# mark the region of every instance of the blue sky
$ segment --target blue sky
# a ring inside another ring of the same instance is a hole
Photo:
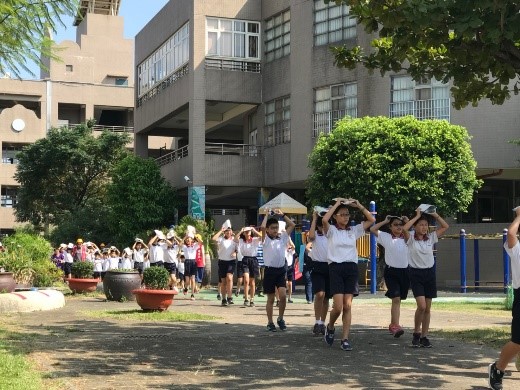
[[[169,0],[122,0],[119,13],[124,19],[124,36],[127,38],[134,38],[137,33],[151,20]],[[65,29],[59,24],[57,33],[53,38],[58,43],[64,40],[70,40],[75,41],[76,37],[76,29],[73,25],[73,17],[67,17],[62,19],[67,27]],[[40,72],[36,64],[30,67],[35,74],[38,79]],[[22,78],[27,78],[31,79],[35,77],[22,72]]]

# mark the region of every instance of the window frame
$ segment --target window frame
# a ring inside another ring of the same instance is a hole
[[[264,43],[264,54],[266,62],[271,62],[277,59],[281,58],[290,54],[291,32],[291,21],[290,8],[289,8],[272,16],[264,21],[264,34],[265,38]],[[269,36],[272,31],[272,35],[270,38]],[[279,46],[277,46],[277,42],[279,42]],[[271,43],[273,47],[270,49]]]
[[[261,62],[261,23],[257,21],[239,19],[219,18],[220,17],[206,16],[205,43],[205,54],[207,58],[228,59],[238,61],[246,61]],[[226,54],[222,54],[222,39],[223,34],[230,34],[231,40],[230,46],[231,48],[231,55]],[[236,44],[236,37],[243,37],[243,50],[244,56],[237,56],[235,44]],[[216,52],[209,53],[209,34],[216,34]],[[252,38],[256,38],[256,56],[251,56],[251,50],[253,50]],[[221,26],[226,23],[230,21],[231,29],[227,29]],[[217,22],[216,29],[208,24],[213,21]],[[242,32],[237,28],[243,22],[244,28]],[[257,31],[251,31],[249,29],[255,30],[255,25]]]

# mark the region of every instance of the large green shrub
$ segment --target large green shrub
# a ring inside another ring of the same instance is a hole
[[[168,271],[163,267],[153,266],[155,267],[150,267],[144,270],[143,275],[143,282],[146,288],[149,289],[163,290],[167,288],[169,284],[170,280],[170,276]]]
[[[89,261],[80,261],[72,263],[71,272],[73,278],[88,279],[93,277],[93,263]]]
[[[4,238],[2,241],[7,250],[6,252],[0,254],[0,267],[6,268],[6,271],[13,272],[16,282],[20,284],[32,285],[38,287],[49,286],[53,285],[61,280],[63,276],[63,272],[56,267],[50,260],[50,256],[52,252],[52,248],[49,242],[39,235],[22,231],[17,231],[14,235]]]

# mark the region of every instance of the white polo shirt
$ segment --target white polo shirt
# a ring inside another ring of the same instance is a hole
[[[287,266],[290,267],[292,266],[294,261],[294,257],[295,251],[293,250],[286,250],[285,256],[286,260]]]
[[[358,254],[356,244],[357,239],[361,237],[366,233],[362,223],[352,227],[348,230],[338,230],[334,225],[330,225],[327,233],[328,245],[327,258],[330,263],[338,263],[349,262],[358,263]]]
[[[263,251],[264,263],[266,267],[272,267],[279,268],[284,267],[286,263],[285,254],[287,245],[289,241],[289,237],[285,231],[283,231],[278,239],[271,239],[267,234],[264,241],[263,246]]]
[[[245,241],[242,239],[239,240],[239,249],[242,256],[252,257],[256,257],[259,244],[260,244],[260,238],[258,237],[252,237],[250,241]]]
[[[315,238],[312,242],[312,249],[310,253],[310,257],[311,257],[313,261],[320,262],[324,262],[328,263],[328,259],[327,255],[328,249],[328,238],[324,235],[318,235],[316,232]]]
[[[167,249],[167,245],[166,242],[161,242],[156,245],[151,246],[151,251],[153,252],[153,256],[150,258],[150,262],[153,263],[160,262],[164,262],[165,253]]]
[[[510,257],[511,262],[512,280],[512,287],[515,289],[520,288],[520,244],[519,240],[513,248],[508,247],[507,240],[504,244],[504,247],[507,253]]]
[[[134,250],[133,252],[133,256],[134,262],[136,262],[140,263],[144,261],[144,257],[146,253],[146,249],[142,248],[139,250]]]
[[[433,254],[434,244],[438,242],[438,238],[436,232],[428,233],[428,239],[419,241],[415,240],[415,232],[410,230],[410,236],[407,242],[407,245],[409,249],[409,264],[411,268],[425,269],[430,268],[434,266],[434,256]]]
[[[185,259],[188,260],[195,260],[196,258],[196,254],[198,247],[199,249],[200,244],[198,242],[196,243],[195,243],[191,246],[184,245],[182,246],[182,250],[184,253]]]
[[[236,250],[237,245],[233,238],[229,239],[225,239],[224,237],[219,237],[218,241],[218,259],[221,260],[226,261],[230,261],[235,260],[234,254]]]
[[[179,252],[179,248],[176,244],[171,247],[167,247],[164,261],[167,263],[173,263],[178,264],[178,261],[177,256]]]
[[[385,248],[385,263],[389,266],[395,268],[407,268],[409,264],[409,250],[403,237],[395,237],[390,234],[386,232],[378,231],[378,234],[376,242],[381,245]]]

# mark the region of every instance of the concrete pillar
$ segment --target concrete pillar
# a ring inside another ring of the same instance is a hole
[[[148,135],[146,134],[134,134],[134,153],[138,156],[145,158],[149,157],[148,156]]]

